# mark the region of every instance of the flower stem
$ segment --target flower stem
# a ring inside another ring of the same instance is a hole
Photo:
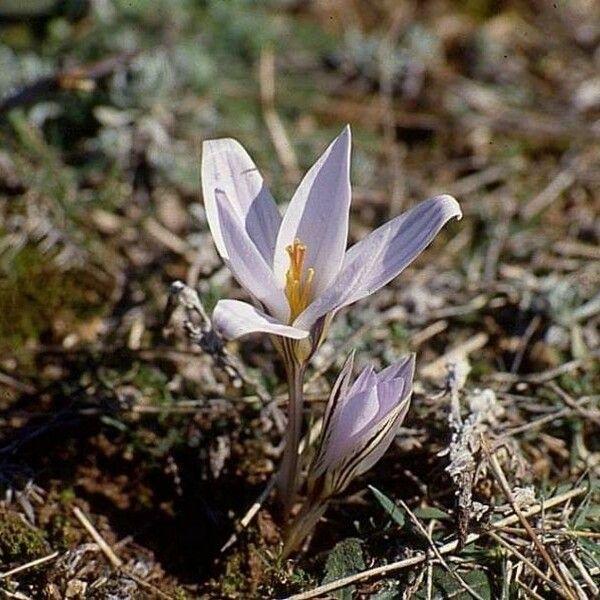
[[[282,552],[282,557],[287,558],[293,552],[299,549],[305,539],[312,531],[317,523],[323,515],[327,507],[327,501],[319,498],[314,500],[307,499],[286,533],[284,546]]]
[[[299,446],[301,437],[303,409],[303,383],[305,366],[293,360],[285,361],[289,389],[288,420],[286,439],[280,468],[278,485],[280,496],[283,506],[283,518],[286,522],[295,502],[299,465]]]

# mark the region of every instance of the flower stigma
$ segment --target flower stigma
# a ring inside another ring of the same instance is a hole
[[[304,277],[303,276],[306,247],[299,239],[295,239],[293,243],[285,248],[290,258],[290,266],[286,274],[285,294],[289,304],[290,310],[289,323],[291,324],[296,318],[308,305],[311,299],[312,286],[314,275],[314,268],[308,268]]]

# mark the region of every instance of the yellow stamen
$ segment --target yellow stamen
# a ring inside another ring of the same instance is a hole
[[[312,284],[314,277],[314,268],[308,268],[304,277],[303,276],[306,247],[298,238],[293,243],[285,248],[290,258],[290,266],[286,274],[285,294],[287,298],[290,308],[290,315],[289,320],[291,324],[299,314],[304,310],[311,300]]]

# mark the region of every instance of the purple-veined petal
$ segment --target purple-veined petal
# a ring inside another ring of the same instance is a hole
[[[412,385],[403,391],[404,396],[400,398],[394,408],[382,419],[373,423],[371,427],[362,431],[347,442],[348,446],[347,452],[342,461],[330,467],[329,485],[332,493],[339,493],[356,477],[367,471],[378,462],[389,447],[397,433],[399,427],[403,421],[410,405],[410,397],[412,390]]]
[[[322,431],[327,432],[330,428],[330,420],[337,417],[338,412],[341,405],[347,399],[349,391],[354,361],[355,352],[353,350],[346,359],[342,368],[332,388],[323,417]]]
[[[411,353],[400,360],[384,369],[377,374],[377,388],[379,404],[379,411],[375,420],[380,420],[386,416],[388,412],[392,411],[398,402],[407,394],[407,390],[412,389],[412,385],[415,369],[415,354]]]
[[[273,265],[277,279],[283,283],[290,263],[285,249],[298,238],[307,248],[305,268],[314,268],[313,292],[316,296],[326,289],[336,276],[342,263],[347,243],[349,211],[351,198],[350,177],[350,158],[351,136],[350,129],[347,125],[342,133],[336,138],[304,177],[295,193],[283,218],[278,235]]]
[[[341,407],[335,426],[340,438],[347,440],[370,424],[377,417],[379,406],[377,388],[371,388],[350,397],[346,403]]]
[[[462,214],[458,202],[450,195],[441,195],[422,202],[415,207],[378,228],[349,249],[345,257],[340,271],[334,282],[321,296],[316,298],[295,320],[294,325],[303,328],[309,328],[320,317],[357,301],[377,291],[395,277],[413,261],[431,242],[446,222],[454,217],[460,218]]]
[[[301,339],[307,336],[308,332],[288,325],[284,325],[247,303],[235,300],[226,299],[218,302],[213,312],[212,318],[213,326],[217,332],[227,339],[234,339],[250,333],[261,332],[296,339]]]
[[[314,473],[319,474],[323,472],[327,466],[324,460],[331,435],[334,429],[333,423],[337,418],[341,403],[346,402],[351,379],[354,361],[354,351],[352,351],[347,358],[331,390],[324,414],[319,443],[313,466]]]
[[[323,450],[323,465],[328,469],[344,460],[352,446],[351,441],[356,434],[368,427],[377,414],[379,408],[376,388],[370,389],[348,397],[336,414],[332,415],[330,423],[330,431],[326,445]]]
[[[224,260],[240,284],[274,316],[282,320],[286,319],[289,312],[288,304],[282,289],[277,286],[272,271],[248,235],[242,224],[235,214],[235,210],[224,191],[216,189],[215,198],[215,203],[221,228],[222,240],[227,256]]]
[[[396,435],[408,411],[410,404],[410,391],[396,407],[382,422],[383,426],[380,431],[377,441],[372,447],[371,451],[366,453],[364,457],[358,463],[353,477],[359,476],[367,471],[378,462],[388,449]]]
[[[201,173],[203,194],[207,218],[217,249],[223,258],[227,258],[215,196],[217,190],[223,190],[232,205],[233,211],[239,218],[249,236],[268,265],[272,267],[274,250],[281,219],[281,215],[255,164],[242,146],[235,140],[228,138],[204,141],[203,145]]]

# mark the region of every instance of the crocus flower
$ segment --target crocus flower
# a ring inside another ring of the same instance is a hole
[[[383,455],[391,443],[409,408],[415,364],[414,355],[412,354],[377,373],[372,367],[366,367],[350,387],[349,383],[353,364],[353,355],[349,357],[331,392],[325,412],[319,448],[309,474],[309,489],[317,486],[320,479],[324,488],[319,494],[329,497],[342,492],[353,479],[370,469]]]
[[[425,201],[380,227],[346,251],[351,191],[349,178],[351,135],[348,125],[330,145],[301,181],[283,218],[255,165],[241,144],[231,138],[204,141],[202,161],[202,185],[207,218],[217,250],[239,283],[252,296],[253,304],[229,299],[219,301],[213,313],[213,325],[225,338],[234,338],[254,332],[262,332],[294,340],[308,339],[308,344],[289,344],[293,349],[304,347],[303,361],[320,343],[327,320],[340,309],[373,293],[391,281],[421,253],[450,218],[463,216],[458,203],[449,195],[440,195]]]
[[[288,533],[283,554],[287,554],[297,548],[325,511],[328,501],[334,496],[342,492],[354,478],[369,470],[384,454],[393,440],[409,408],[415,364],[413,354],[377,373],[370,367],[366,367],[350,386],[353,365],[353,354],[347,360],[331,392],[324,416],[318,449],[309,469],[306,501]]]

